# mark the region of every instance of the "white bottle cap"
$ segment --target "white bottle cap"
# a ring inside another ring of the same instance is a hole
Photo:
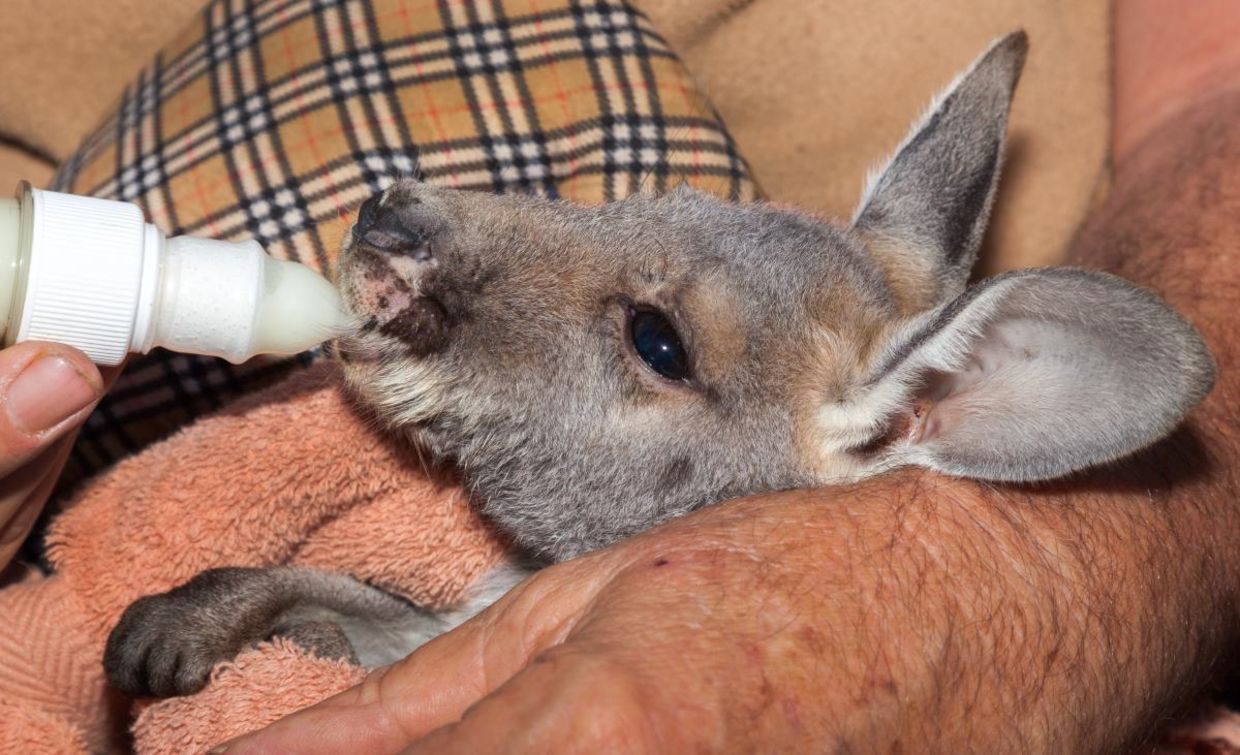
[[[147,228],[141,210],[132,204],[30,189],[33,206],[24,300],[16,341],[43,340],[70,344],[82,350],[98,364],[119,364],[130,350],[135,317],[144,295],[149,299],[155,291],[143,291],[143,280],[153,282],[158,276],[143,276],[145,263],[157,264],[157,255],[146,253]]]

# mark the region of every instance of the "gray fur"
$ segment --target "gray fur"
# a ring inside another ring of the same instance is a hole
[[[728,203],[687,190],[589,208],[536,198],[451,191],[404,180],[368,204],[341,254],[340,286],[360,326],[338,349],[350,388],[383,422],[461,468],[476,504],[525,551],[545,561],[569,559],[714,502],[748,494],[857,479],[910,463],[961,476],[1001,480],[1043,480],[1125,456],[1165,436],[1210,389],[1215,369],[1196,331],[1157,298],[1112,276],[1073,270],[1024,271],[964,288],[989,215],[1002,157],[1007,109],[1025,56],[1025,37],[1021,32],[998,41],[946,93],[872,182],[851,226],[843,227],[769,205]],[[211,575],[131,607],[109,642],[109,676],[125,690],[165,694],[195,689],[212,663],[283,627],[340,653],[323,624],[335,620],[362,661],[379,661],[450,625],[359,583],[288,570],[231,570],[230,585]],[[693,376],[681,384],[663,379],[636,356],[626,317],[632,305],[658,308],[673,322],[690,355]],[[174,672],[166,664],[188,648],[193,662]]]
[[[707,504],[749,492],[814,484],[815,476],[798,459],[795,379],[815,330],[826,325],[814,310],[824,297],[849,294],[874,322],[890,315],[877,271],[845,231],[762,205],[737,206],[687,191],[590,208],[526,197],[496,197],[405,183],[386,206],[400,208],[407,223],[436,228],[431,241],[436,264],[417,285],[441,304],[449,334],[432,354],[421,353],[426,340],[441,340],[438,332],[411,346],[377,328],[361,334],[342,349],[347,375],[355,391],[381,418],[460,466],[480,508],[536,556],[558,560],[589,551]],[[702,358],[694,387],[668,385],[630,354],[624,330],[625,301],[657,305],[678,320],[683,335]],[[737,323],[744,346],[725,363],[704,364],[713,323],[693,318],[686,300],[700,293],[719,298]],[[361,245],[345,251],[342,273],[346,294],[356,305],[359,287],[385,262]]]
[[[321,656],[343,658],[370,668],[393,663],[432,638],[452,629],[491,604],[530,573],[530,567],[515,562],[499,565],[477,582],[460,604],[440,613],[427,611],[348,576],[299,567],[261,568],[224,568],[207,570],[173,591],[142,598],[129,607],[109,637],[104,654],[105,671],[112,685],[134,697],[187,695],[202,689],[216,664],[230,660],[247,647],[281,634]]]
[[[906,254],[922,257],[929,256],[935,267],[940,299],[953,296],[963,290],[983,240],[987,220],[997,189],[1006,138],[1007,113],[1026,58],[1028,42],[1024,32],[1016,32],[995,42],[928,110],[884,168],[872,175],[854,219],[854,228],[861,233],[881,236],[901,247]]]
[[[867,386],[875,392],[892,383],[908,386],[908,396],[928,397],[921,416],[911,419],[911,435],[887,450],[893,463],[923,466],[952,475],[1003,481],[1045,480],[1126,456],[1166,436],[1209,391],[1215,378],[1212,359],[1193,327],[1156,297],[1112,275],[1069,268],[1015,271],[977,284],[956,299],[912,322],[887,348]]]

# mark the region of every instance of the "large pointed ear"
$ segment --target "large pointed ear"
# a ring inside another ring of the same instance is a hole
[[[1214,383],[1214,363],[1196,330],[1157,297],[1114,276],[1067,268],[1015,272],[976,284],[954,300],[911,320],[887,340],[845,416],[869,415],[878,427],[891,428],[881,464],[918,465],[954,475],[991,480],[1024,481],[1048,479],[1128,455],[1166,436],[1206,394]]]
[[[896,258],[887,262],[904,270],[932,276],[925,284],[938,287],[936,303],[958,294],[964,288],[982,241],[999,177],[1004,148],[1008,111],[1027,51],[1027,37],[1022,30],[999,39],[938,97],[885,165],[871,173],[852,225],[864,240]]]

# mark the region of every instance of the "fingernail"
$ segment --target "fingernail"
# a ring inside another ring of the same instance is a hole
[[[35,434],[50,429],[99,398],[99,389],[67,360],[56,355],[45,355],[35,359],[22,370],[9,386],[7,405],[16,425],[27,433]]]

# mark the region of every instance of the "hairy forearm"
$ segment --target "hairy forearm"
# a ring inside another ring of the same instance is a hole
[[[1124,751],[1200,687],[1226,646],[1233,610],[1232,568],[1214,544],[1201,546],[1207,529],[1238,531],[1234,518],[1206,523],[1199,502],[1180,494],[1137,491],[1061,496],[1049,493],[999,493],[911,471],[849,489],[790,493],[735,504],[657,533],[649,563],[670,563],[621,582],[648,608],[658,593],[667,595],[664,610],[644,612],[647,623],[625,627],[626,632],[665,634],[680,639],[674,654],[693,666],[669,675],[659,660],[641,699],[666,697],[648,709],[670,714],[657,730],[674,737],[668,749],[699,744],[703,731],[718,730],[717,746],[742,751],[756,749],[871,751],[1087,752]],[[691,638],[715,648],[710,652],[685,645],[684,625],[727,627],[728,636]],[[714,710],[711,727],[687,725],[703,704]],[[666,689],[670,678],[708,689]],[[630,669],[651,663],[645,657],[624,659]],[[603,636],[596,643],[603,647],[622,638]],[[717,668],[702,668],[704,658],[717,659]]]
[[[823,587],[842,592],[832,620],[845,623],[836,646],[858,654],[844,662],[870,667],[851,677],[855,725],[874,718],[869,729],[841,728],[838,733],[872,744],[878,732],[912,749],[933,742],[945,750],[1026,747],[1051,751],[1123,750],[1135,743],[1225,666],[1224,653],[1236,634],[1240,518],[1236,418],[1240,412],[1240,391],[1232,371],[1237,349],[1234,315],[1240,303],[1239,231],[1233,217],[1240,198],[1240,137],[1230,125],[1240,121],[1240,95],[1207,100],[1130,152],[1118,169],[1109,200],[1082,232],[1072,251],[1073,263],[1113,271],[1159,292],[1200,328],[1223,369],[1215,390],[1178,435],[1119,467],[1051,487],[1032,489],[992,488],[909,473],[884,481],[880,496],[866,485],[857,504],[847,504],[849,491],[820,493],[822,524],[837,545],[822,567],[840,576]],[[859,679],[884,679],[885,683],[855,687]]]

